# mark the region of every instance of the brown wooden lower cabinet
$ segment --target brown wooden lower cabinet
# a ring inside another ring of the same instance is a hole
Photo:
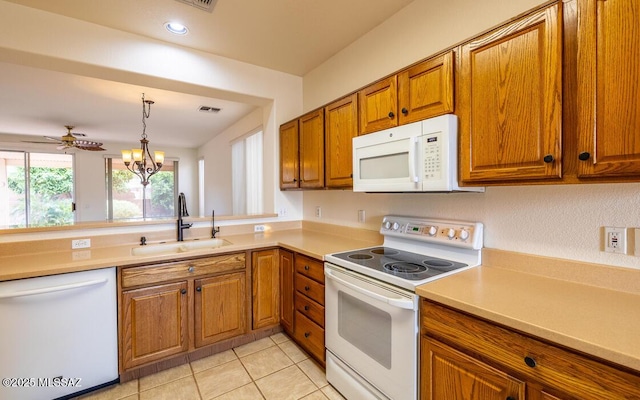
[[[299,254],[295,254],[294,275],[295,299],[294,297],[295,308],[294,331],[293,336],[295,341],[323,366],[325,365],[324,297],[324,266],[321,261]]]
[[[242,252],[174,262],[121,268],[119,285],[121,289],[119,318],[121,374],[126,371],[180,354],[184,354],[197,348],[247,333],[247,313],[246,255]]]
[[[252,328],[257,329],[269,326],[278,325],[280,321],[280,277],[278,249],[268,249],[266,250],[256,251],[252,252],[251,258],[252,270],[252,300],[253,306],[252,317]]]
[[[421,399],[428,400],[589,400],[640,399],[640,374],[610,365],[604,362],[490,322],[423,299],[421,303]]]
[[[125,291],[122,295],[122,324],[123,330],[121,340],[123,351],[123,368],[127,369],[183,352],[188,349],[188,308],[187,281],[172,283]]]
[[[280,323],[285,331],[289,334],[293,336],[294,324],[294,254],[291,252],[283,249],[279,249],[280,288]]]
[[[245,272],[241,272],[195,280],[195,346],[199,347],[246,333],[246,285]]]

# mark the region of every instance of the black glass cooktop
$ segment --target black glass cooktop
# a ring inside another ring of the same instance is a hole
[[[334,257],[366,267],[370,268],[409,280],[423,280],[444,273],[469,266],[467,264],[410,252],[386,247],[375,247],[371,248],[333,254]]]

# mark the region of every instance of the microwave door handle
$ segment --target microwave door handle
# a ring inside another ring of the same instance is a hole
[[[419,137],[415,136],[410,138],[409,151],[408,155],[409,169],[409,178],[411,182],[415,183],[419,183],[419,178],[416,172],[417,168],[418,158],[418,153]]]
[[[340,278],[333,273],[333,271],[325,269],[325,274],[331,279],[351,289],[369,297],[389,304],[398,308],[409,309],[411,310],[416,308],[413,301],[405,298],[389,297],[373,292],[361,287],[355,285]]]

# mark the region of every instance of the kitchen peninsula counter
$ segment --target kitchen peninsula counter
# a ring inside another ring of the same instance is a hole
[[[483,249],[483,265],[419,286],[416,291],[421,297],[513,329],[599,358],[640,372],[640,271],[626,268],[610,267],[572,261],[514,253],[490,249]]]
[[[39,244],[35,242],[8,244],[2,244],[0,256],[0,281],[82,271],[110,267],[162,262],[211,255],[273,247],[281,247],[322,260],[325,254],[371,246],[382,243],[382,239],[376,231],[342,227],[336,230],[334,225],[304,223],[298,229],[268,230],[264,233],[224,234],[217,236],[231,243],[222,247],[193,250],[183,253],[147,255],[132,255],[132,248],[140,246],[132,243],[71,250],[70,239],[60,240],[60,245],[54,250],[49,247],[44,251],[39,251]]]

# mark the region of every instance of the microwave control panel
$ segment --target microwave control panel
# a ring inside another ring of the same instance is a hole
[[[433,134],[431,135],[426,135],[423,139],[423,146],[424,174],[423,178],[426,180],[438,180],[442,179],[442,167],[445,155],[443,154],[441,134]]]

